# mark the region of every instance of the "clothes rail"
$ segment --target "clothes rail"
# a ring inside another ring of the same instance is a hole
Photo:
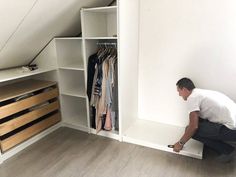
[[[97,45],[115,45],[116,47],[117,43],[113,43],[105,42],[98,42]]]

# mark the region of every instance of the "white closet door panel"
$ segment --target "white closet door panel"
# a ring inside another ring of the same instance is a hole
[[[157,149],[174,153],[172,148],[169,148],[168,145],[172,145],[177,142],[182,135],[185,130],[185,127],[182,127],[174,126],[166,124],[158,123],[152,121],[148,121],[139,119],[124,133],[123,139],[124,141]],[[191,139],[184,145],[183,151],[182,149],[179,154],[196,158],[201,159],[202,159],[203,148],[203,144],[195,140]]]
[[[119,91],[119,113],[121,128],[120,127],[121,134],[125,130],[137,119],[138,115],[138,64],[139,42],[139,0],[129,0],[131,1],[124,0],[120,0],[119,9],[119,45],[118,51],[119,50],[118,75]]]

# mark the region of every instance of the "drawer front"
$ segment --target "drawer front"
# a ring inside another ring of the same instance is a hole
[[[20,132],[19,132],[12,136],[1,141],[1,150],[4,152],[9,149],[22,142],[35,135],[51,126],[55,124],[61,120],[61,116],[60,113],[57,113],[50,117],[33,125],[32,126],[27,128]]]
[[[52,112],[59,109],[59,102],[58,100],[56,101],[51,103],[43,106],[35,110],[18,117],[4,123],[0,124],[0,136],[4,135],[20,127],[25,125],[50,113],[51,112]]]
[[[44,92],[39,94],[25,99],[20,101],[14,102],[10,104],[0,107],[0,119],[2,119],[6,117],[16,113],[34,106],[44,102],[53,98],[57,97],[59,93],[58,92],[58,88],[56,88],[47,92]]]

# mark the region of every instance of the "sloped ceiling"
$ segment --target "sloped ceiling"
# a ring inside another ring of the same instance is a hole
[[[24,65],[30,62],[37,54],[53,37],[66,36],[75,36],[81,32],[80,17],[80,9],[83,7],[95,7],[108,5],[113,0],[18,0],[0,0],[0,69],[1,69]]]

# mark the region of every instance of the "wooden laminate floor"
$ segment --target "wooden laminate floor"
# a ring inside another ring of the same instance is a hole
[[[131,144],[125,143],[94,135],[90,135],[79,131],[67,128],[61,128],[32,145],[6,161],[0,166],[0,177],[236,177],[236,158],[233,162],[226,164],[219,163],[214,160],[215,156],[214,152],[207,150],[208,154],[204,160],[199,160],[170,153]]]

